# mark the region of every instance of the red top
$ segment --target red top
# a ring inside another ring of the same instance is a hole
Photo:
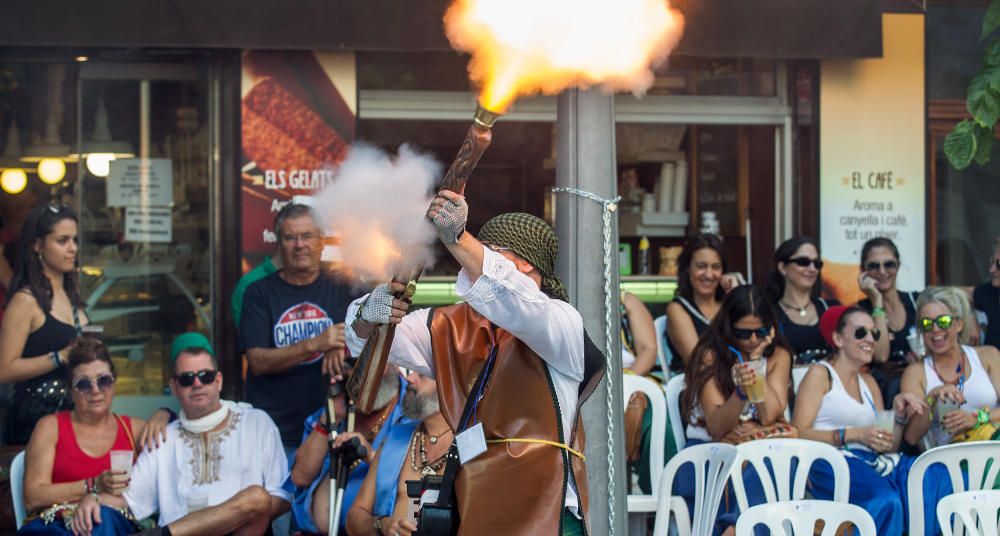
[[[108,451],[97,457],[93,457],[85,453],[79,446],[71,422],[70,411],[61,411],[56,414],[58,425],[58,437],[56,445],[52,474],[52,483],[72,482],[94,477],[110,468],[110,451],[115,450],[127,450],[134,451],[133,442],[130,438],[132,433],[132,423],[128,416],[115,416],[118,421],[118,428],[114,444]]]

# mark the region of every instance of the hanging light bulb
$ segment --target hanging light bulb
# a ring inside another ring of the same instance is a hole
[[[0,172],[0,187],[6,192],[10,194],[19,194],[24,190],[27,184],[27,174],[23,168],[8,168]]]
[[[116,155],[112,153],[92,153],[87,155],[85,160],[88,171],[95,176],[103,178],[108,176],[110,172],[110,163],[114,160],[116,160]]]
[[[50,185],[54,185],[60,182],[65,177],[66,171],[66,165],[61,159],[53,158],[45,158],[40,161],[38,165],[37,173],[40,179],[45,183]]]

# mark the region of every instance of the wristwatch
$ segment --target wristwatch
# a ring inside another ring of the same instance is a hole
[[[386,518],[384,515],[380,517],[375,517],[374,520],[373,527],[377,534],[382,535],[384,534],[382,530],[384,526],[383,523]]]

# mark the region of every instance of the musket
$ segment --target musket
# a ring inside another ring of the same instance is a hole
[[[351,376],[348,380],[347,389],[361,413],[371,413],[374,409],[375,397],[388,361],[388,355],[394,335],[395,324],[379,324],[369,337]],[[479,160],[492,141],[492,126],[501,114],[488,110],[478,104],[473,120],[459,151],[443,179],[440,188],[463,194],[468,180]],[[393,281],[406,284],[406,288],[403,292],[397,293],[394,297],[409,303],[416,288],[416,282],[425,267],[421,263],[403,260],[393,272]]]

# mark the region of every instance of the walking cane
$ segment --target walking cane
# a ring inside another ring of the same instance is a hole
[[[336,478],[331,482],[330,505],[331,516],[328,534],[336,536],[338,532],[344,495],[350,471],[356,461],[366,457],[369,452],[356,437],[350,439],[337,448],[335,452],[331,451],[331,471],[336,470]],[[347,432],[353,432],[355,427],[355,408],[352,401],[348,399],[347,422]],[[335,464],[332,457],[337,456]]]

